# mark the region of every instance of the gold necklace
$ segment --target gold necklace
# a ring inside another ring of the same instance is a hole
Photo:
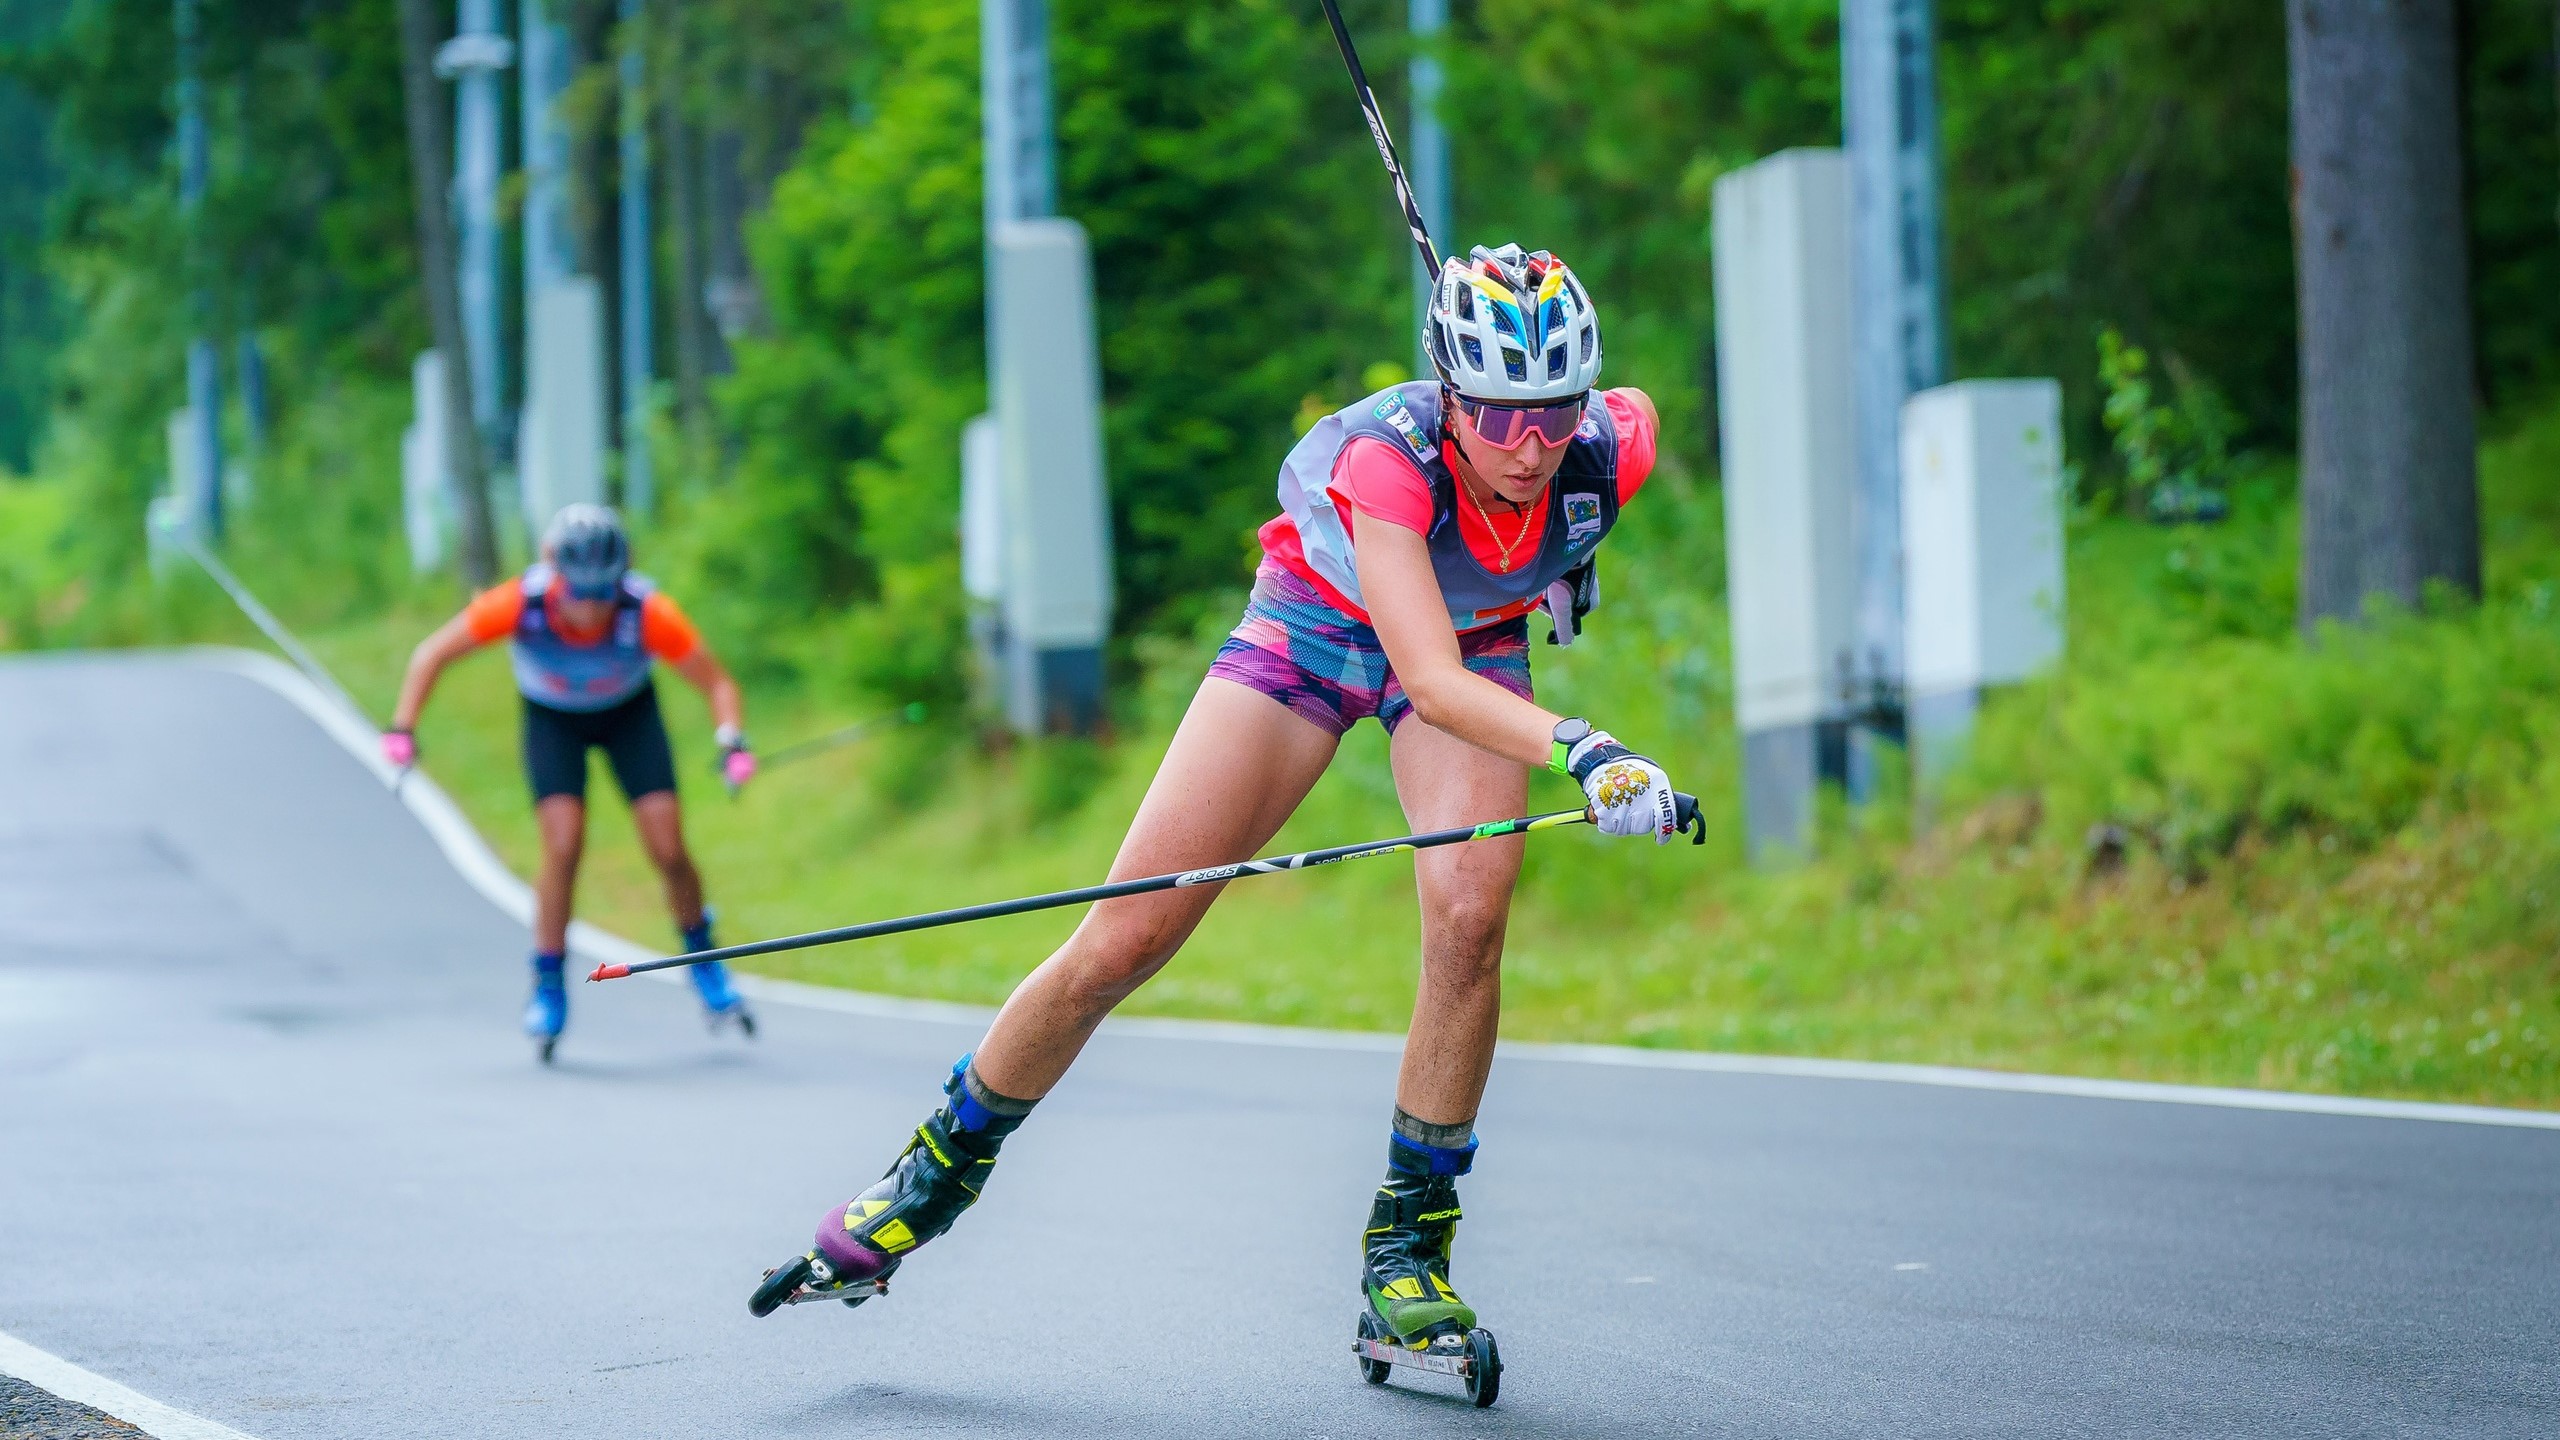
[[[1474,508],[1499,552],[1498,572],[1507,573],[1512,568],[1511,559],[1513,551],[1525,538],[1531,516],[1525,508],[1521,509],[1518,530],[1509,542],[1505,543],[1493,525],[1488,511],[1475,496],[1463,476],[1456,476],[1458,487]]]

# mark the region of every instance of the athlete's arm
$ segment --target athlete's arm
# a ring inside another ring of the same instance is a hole
[[[454,617],[422,640],[412,651],[392,717],[391,730],[396,733],[413,732],[443,668],[485,643],[474,632],[472,612],[467,611]]]
[[[724,734],[739,735],[744,733],[742,692],[732,676],[705,645],[698,644],[681,659],[667,662],[677,673],[705,695],[716,725]]]
[[[1416,713],[1427,723],[1483,749],[1540,769],[1550,764],[1559,717],[1466,669],[1422,534],[1355,510],[1353,551],[1364,602],[1391,665]]]

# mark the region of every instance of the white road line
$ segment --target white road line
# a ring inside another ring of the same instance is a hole
[[[253,1440],[243,1433],[152,1399],[0,1331],[0,1371],[46,1391],[136,1426],[157,1440]]]
[[[1498,1053],[1515,1060],[1911,1085],[2108,1100],[2518,1128],[2560,1130],[2560,1112],[1991,1071],[1971,1068],[1593,1045],[1502,1042]],[[531,920],[532,891],[506,868],[449,797],[426,776],[411,772],[395,792],[467,882],[520,924]],[[202,646],[182,653],[186,658],[258,681],[300,709],[387,786],[396,774],[379,753],[377,734],[299,671],[258,651]],[[1124,1036],[1335,1051],[1393,1052],[1402,1046],[1401,1035],[1150,1017],[1114,1017],[1104,1028]],[[742,990],[768,1002],[871,1018],[983,1027],[995,1012],[991,1008],[877,995],[752,976],[740,976]],[[579,921],[571,928],[571,945],[582,959],[625,964],[661,953]],[[677,971],[650,972],[671,981]]]

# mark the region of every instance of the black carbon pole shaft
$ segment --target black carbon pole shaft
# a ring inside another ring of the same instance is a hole
[[[1427,849],[1590,822],[1588,810],[1567,810],[1482,824],[1192,870],[800,934],[625,965],[601,964],[586,978],[595,982],[644,972],[872,938],[1147,893],[1228,881],[1254,875],[1285,873],[1348,860]]]
[[[1422,215],[1336,0],[1322,0],[1323,7],[1350,75],[1372,139],[1389,174],[1407,224],[1428,273],[1436,281],[1441,269],[1441,258]]]

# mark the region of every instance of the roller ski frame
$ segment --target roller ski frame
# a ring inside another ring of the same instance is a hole
[[[872,1279],[839,1286],[835,1284],[832,1266],[815,1251],[794,1258],[781,1266],[768,1270],[748,1301],[751,1314],[762,1319],[784,1306],[835,1300],[851,1308],[888,1293],[889,1275],[885,1273]]]
[[[1353,1347],[1365,1383],[1382,1386],[1399,1366],[1460,1379],[1471,1404],[1477,1408],[1491,1407],[1498,1398],[1502,1365],[1494,1335],[1481,1327],[1461,1332],[1449,1327],[1418,1338],[1420,1345],[1408,1345],[1395,1339],[1370,1309],[1360,1313]]]

